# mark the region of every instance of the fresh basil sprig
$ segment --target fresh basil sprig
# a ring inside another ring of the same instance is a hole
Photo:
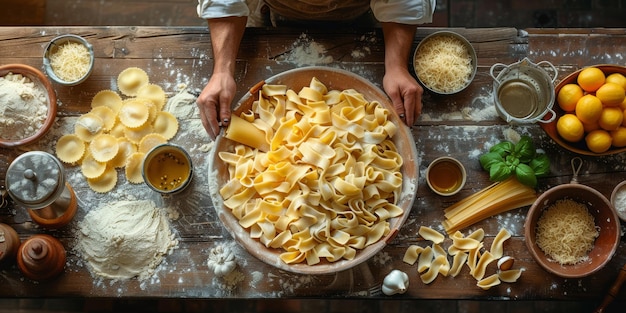
[[[479,159],[481,165],[484,170],[489,171],[491,181],[502,181],[514,175],[522,183],[531,187],[535,187],[537,183],[537,178],[549,174],[550,170],[550,159],[543,153],[538,153],[530,137],[523,135],[517,144],[507,141],[503,141],[491,147],[489,151],[481,156]]]

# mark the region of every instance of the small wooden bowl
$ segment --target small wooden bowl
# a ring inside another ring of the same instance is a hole
[[[620,242],[621,233],[619,220],[609,200],[595,189],[575,182],[554,187],[545,192],[533,203],[528,212],[524,226],[526,244],[534,260],[547,271],[563,278],[578,278],[587,276],[598,271],[608,263],[614,254]],[[589,213],[593,215],[596,225],[600,230],[599,236],[595,241],[593,248],[589,253],[586,261],[573,265],[562,265],[556,261],[550,260],[536,243],[536,225],[544,210],[551,206],[557,201],[563,199],[570,199],[577,202],[586,204]]]
[[[574,143],[564,140],[558,133],[556,127],[557,122],[560,117],[565,114],[558,104],[556,98],[553,107],[556,117],[552,122],[540,123],[540,125],[547,135],[560,146],[572,152],[582,155],[596,156],[609,155],[625,152],[626,151],[626,147],[617,148],[613,147],[602,153],[595,153],[588,149],[584,140]],[[620,73],[626,75],[626,67],[615,65],[602,64],[593,66],[602,70],[606,76],[613,73]],[[567,84],[576,83],[578,75],[583,69],[582,69],[570,74],[560,81],[555,88],[555,95],[558,95],[561,88]],[[545,116],[542,120],[547,121],[551,116]]]
[[[0,134],[0,147],[5,148],[9,148],[27,145],[34,143],[47,133],[51,127],[56,117],[57,109],[57,103],[56,94],[49,79],[39,70],[30,66],[22,64],[9,64],[0,66],[0,77],[3,77],[9,73],[18,74],[28,78],[33,82],[44,90],[47,98],[48,110],[46,119],[41,128],[29,137],[19,140],[10,140],[3,138]]]
[[[227,167],[218,156],[220,151],[232,151],[232,147],[235,143],[222,135],[218,136],[209,159],[209,165],[210,193],[215,210],[225,227],[235,239],[242,246],[252,255],[264,262],[277,268],[291,272],[305,274],[329,274],[345,270],[355,266],[367,260],[383,249],[394,238],[400,228],[408,217],[414,201],[417,188],[419,170],[416,146],[409,128],[405,126],[393,109],[390,101],[385,93],[370,82],[359,76],[347,71],[324,67],[304,67],[280,73],[258,84],[240,100],[233,114],[238,115],[244,111],[249,111],[258,94],[254,90],[259,88],[263,83],[285,85],[290,89],[297,90],[309,85],[312,78],[316,77],[330,89],[340,90],[353,89],[363,94],[368,101],[378,101],[389,109],[392,121],[398,125],[398,130],[393,139],[399,154],[403,156],[403,164],[402,169],[403,179],[402,190],[397,204],[404,212],[401,216],[390,219],[390,232],[377,242],[357,252],[353,260],[344,259],[334,262],[323,261],[314,265],[309,265],[305,262],[296,264],[286,264],[279,257],[283,250],[268,248],[259,241],[250,237],[250,233],[240,225],[229,209],[224,207],[222,198],[217,189],[224,185],[229,179]]]

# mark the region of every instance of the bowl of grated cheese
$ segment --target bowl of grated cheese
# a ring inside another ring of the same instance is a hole
[[[0,147],[9,148],[28,145],[34,143],[48,132],[54,122],[57,110],[56,94],[49,79],[38,69],[24,64],[9,64],[0,66]]]
[[[471,43],[464,36],[452,31],[437,31],[425,37],[418,45],[415,50],[413,58],[413,65],[415,73],[419,81],[426,89],[437,94],[446,95],[454,94],[460,92],[468,87],[473,80],[477,70],[477,55]]]
[[[587,276],[598,271],[607,264],[615,253],[620,241],[621,232],[619,219],[609,200],[595,189],[573,182],[554,187],[540,195],[529,210],[524,224],[526,244],[533,258],[542,268],[551,273],[564,278],[578,278]]]
[[[94,65],[94,54],[92,45],[85,39],[76,35],[68,34],[53,38],[46,47],[44,51],[43,64],[47,74],[53,81],[61,85],[70,86],[78,85],[86,80],[92,72]]]

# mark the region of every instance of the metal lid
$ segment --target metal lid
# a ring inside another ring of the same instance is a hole
[[[62,164],[57,158],[48,153],[40,151],[31,151],[23,154],[18,157],[12,162],[7,171],[6,178],[7,191],[14,201],[22,205],[34,209],[46,207],[55,201],[64,189],[64,173]]]

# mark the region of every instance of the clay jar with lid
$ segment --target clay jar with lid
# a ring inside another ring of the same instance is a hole
[[[0,266],[3,266],[7,264],[11,261],[14,261],[21,243],[18,235],[16,231],[10,226],[4,223],[0,223]]]
[[[63,165],[57,158],[48,153],[40,151],[31,151],[18,156],[10,165],[7,171],[6,178],[7,192],[16,203],[28,209],[29,214],[35,223],[49,229],[55,229],[63,227],[72,220],[77,210],[77,198],[70,184],[65,181]]]
[[[17,260],[18,266],[21,272],[28,278],[34,280],[41,281],[50,279],[60,274],[64,269],[66,258],[66,250],[59,240],[47,234],[38,234],[31,237],[22,243],[18,251]]]

